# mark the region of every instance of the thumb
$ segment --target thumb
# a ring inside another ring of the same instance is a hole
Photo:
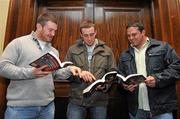
[[[43,69],[48,67],[48,65],[44,65],[38,68],[39,70],[43,70]]]

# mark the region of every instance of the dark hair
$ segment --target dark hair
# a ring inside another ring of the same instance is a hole
[[[81,22],[80,27],[80,33],[83,28],[87,28],[94,27],[95,29],[95,25],[92,21],[88,20],[85,20]]]
[[[134,23],[130,23],[126,26],[126,30],[127,29],[131,27],[137,27],[140,32],[142,32],[144,29],[144,27],[142,23],[136,22]]]
[[[54,15],[47,13],[43,13],[39,15],[37,19],[37,23],[41,24],[43,27],[46,23],[46,22],[50,21],[56,23],[57,25],[57,19]]]

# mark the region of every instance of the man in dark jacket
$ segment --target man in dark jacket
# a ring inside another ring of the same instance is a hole
[[[173,119],[172,112],[177,109],[176,90],[175,83],[176,85],[176,80],[180,78],[180,58],[177,56],[175,51],[168,43],[149,38],[145,34],[144,26],[140,23],[135,23],[127,25],[127,37],[130,43],[130,48],[121,54],[119,63],[118,68],[118,73],[119,73],[125,76],[132,74],[136,74],[136,73],[144,75],[146,77],[145,82],[138,84],[133,84],[129,85],[122,83],[123,88],[127,91],[127,95],[129,111],[130,119],[145,119],[149,118],[154,119]]]
[[[95,25],[90,21],[83,21],[80,26],[80,34],[82,39],[78,40],[77,43],[70,47],[67,54],[66,59],[67,61],[71,61],[76,66],[78,66],[84,70],[86,70],[81,73],[87,71],[91,72],[94,75],[96,79],[100,79],[108,72],[114,70],[116,66],[113,53],[111,49],[102,41],[96,38],[96,34],[97,32],[95,28]],[[90,116],[94,119],[106,119],[106,115],[108,99],[108,94],[101,91],[94,91],[91,95],[87,96],[83,96],[82,92],[89,84],[84,82],[80,80],[78,81],[72,80],[71,85],[71,90],[70,101],[68,105],[67,114],[68,119],[85,119],[87,112],[90,112]]]

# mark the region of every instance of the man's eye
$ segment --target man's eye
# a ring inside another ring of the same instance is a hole
[[[89,36],[92,36],[90,37],[94,36],[95,33],[90,33]]]
[[[52,29],[48,29],[50,32],[54,30]]]
[[[88,34],[83,34],[84,37],[88,37]]]
[[[87,36],[92,37],[96,34],[95,33],[91,33],[89,34],[83,34],[84,37],[89,37]]]

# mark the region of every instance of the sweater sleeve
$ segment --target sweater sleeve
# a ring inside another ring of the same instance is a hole
[[[65,68],[62,68],[56,71],[55,76],[56,79],[68,79],[72,74],[70,70],[70,66],[69,66]]]
[[[32,72],[32,68],[28,68],[20,66],[17,66],[16,63],[20,53],[20,50],[19,50],[21,46],[18,44],[20,43],[16,41],[18,40],[13,40],[5,49],[0,58],[0,75],[6,78],[11,79],[21,80],[24,79],[31,79],[35,78],[35,77]]]

